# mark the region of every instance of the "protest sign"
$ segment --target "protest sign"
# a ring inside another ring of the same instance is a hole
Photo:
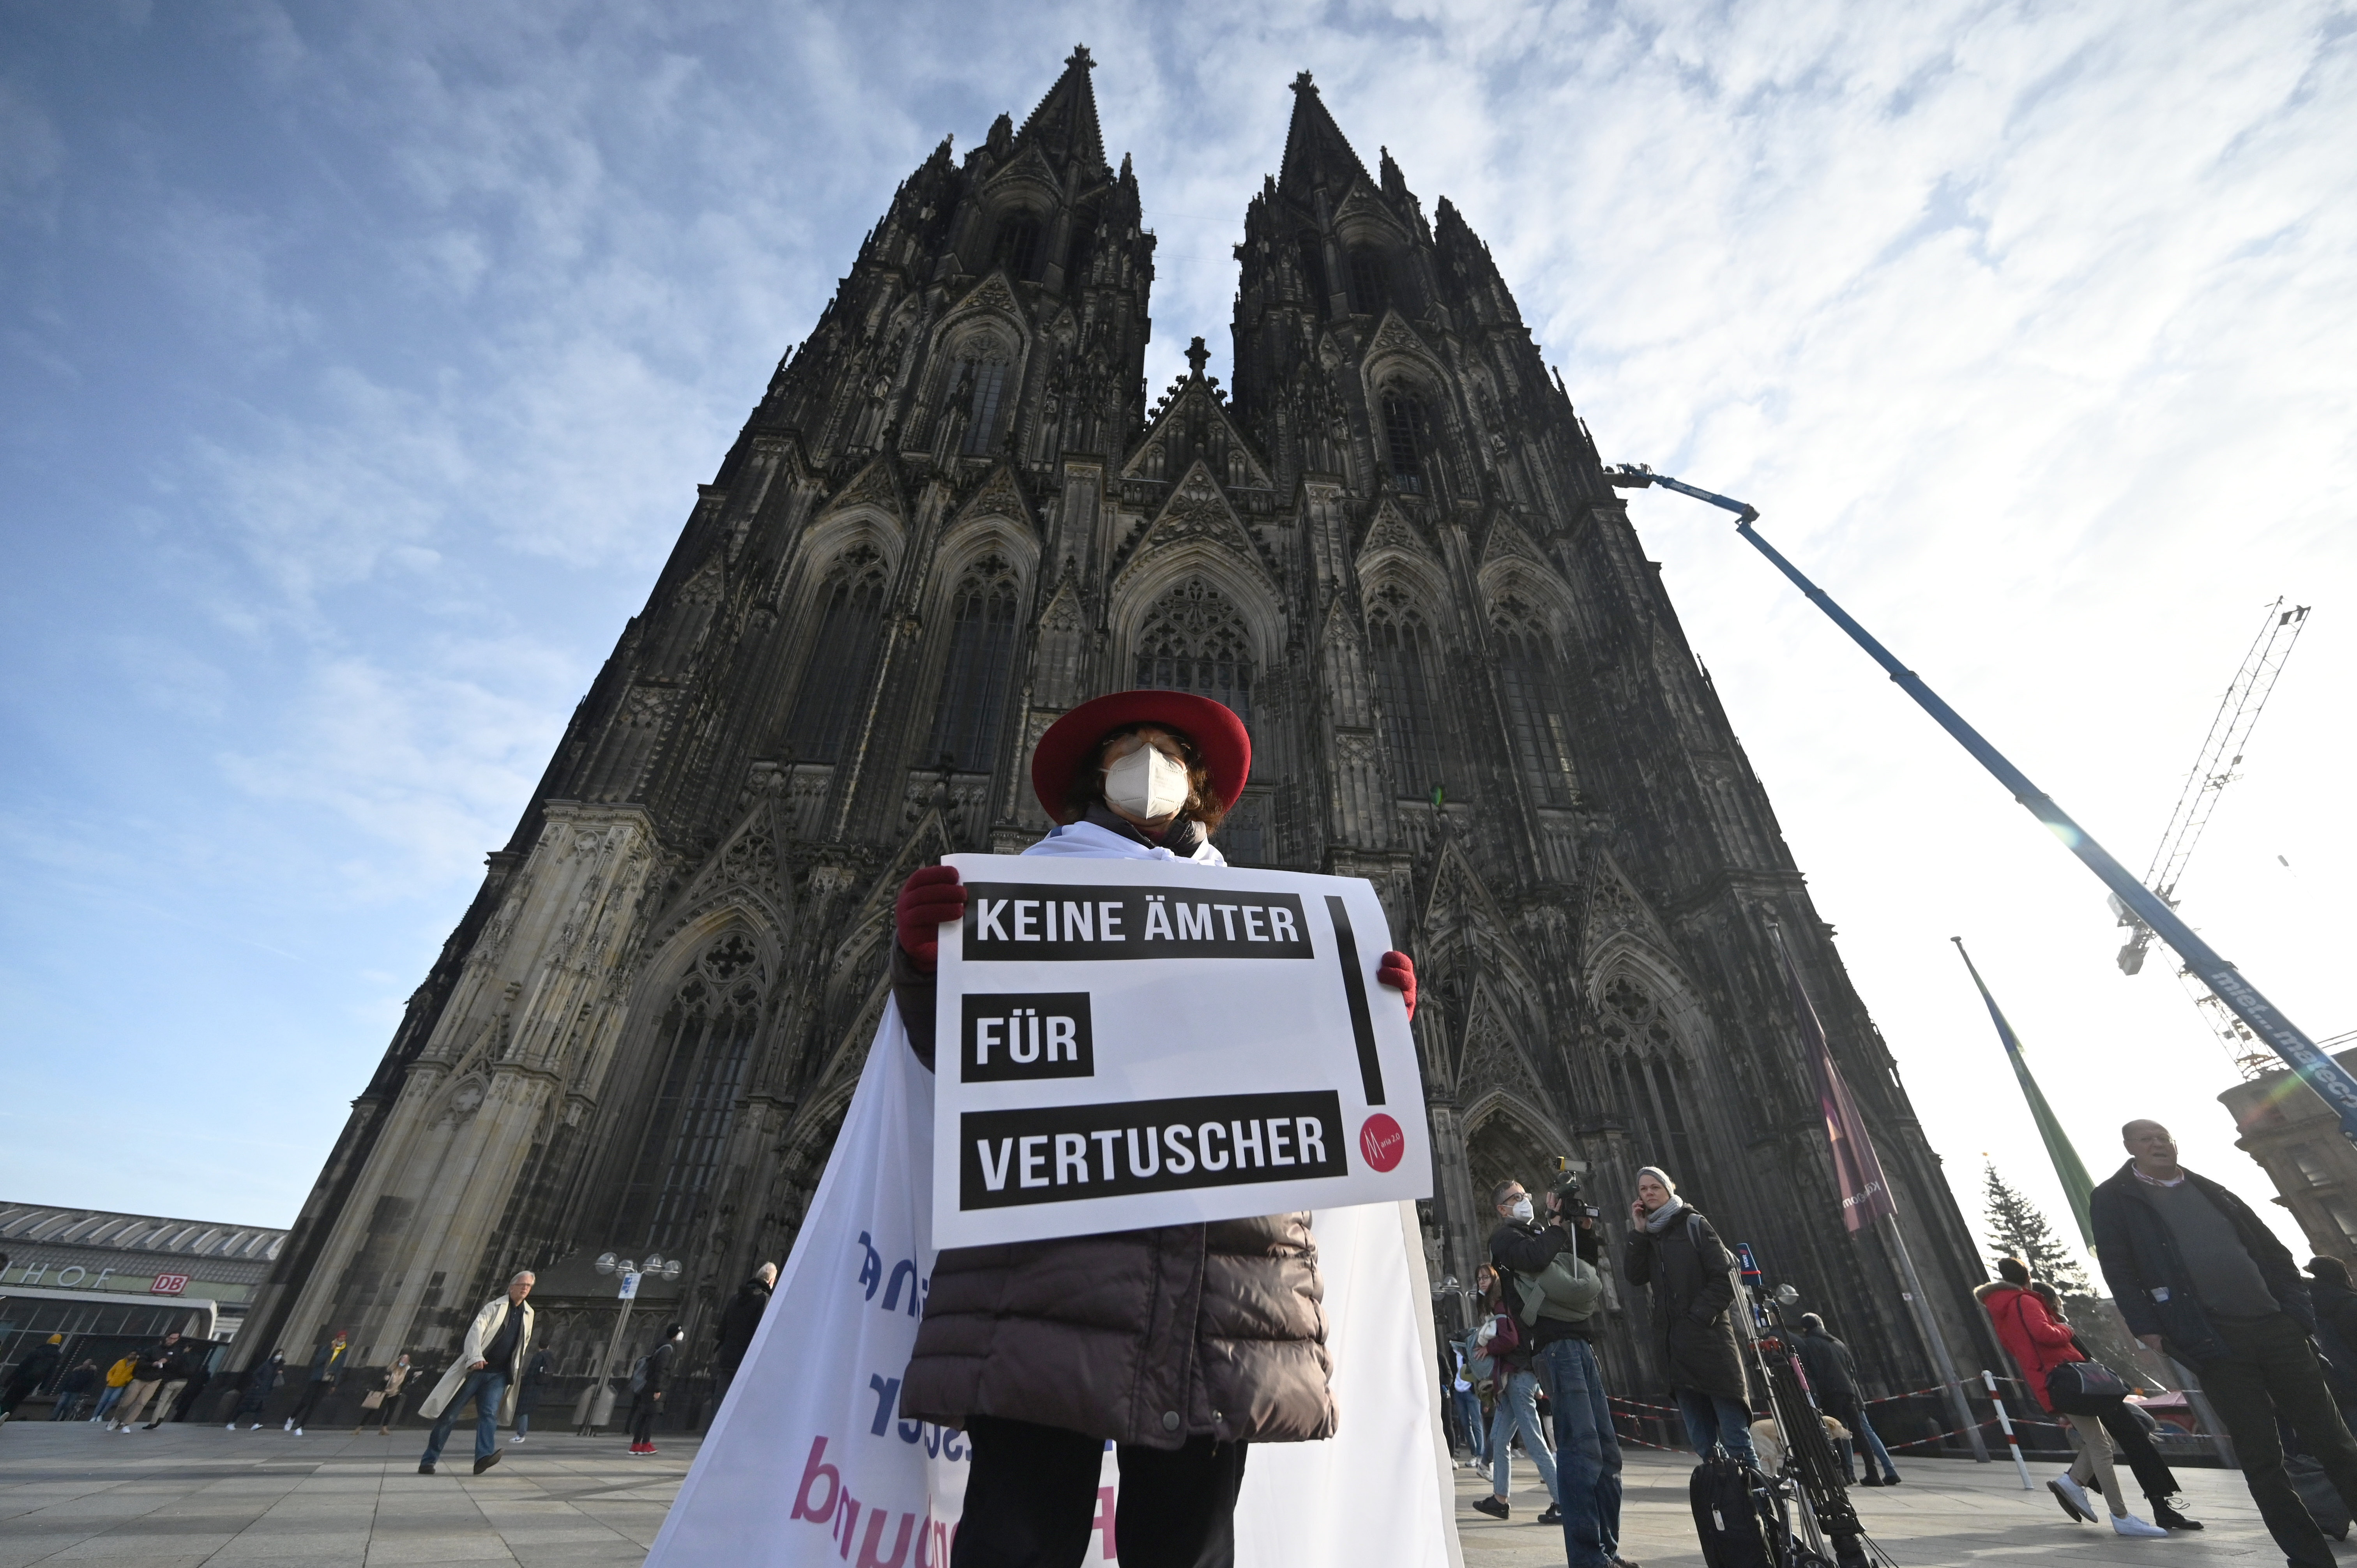
[[[898,1419],[897,1402],[936,1257],[930,1232],[933,1078],[914,1060],[896,1014],[888,1006],[829,1160],[757,1334],[649,1555],[649,1568],[945,1568],[963,1506],[969,1452],[963,1433]],[[1437,1413],[1429,1287],[1412,1204],[1398,1203],[1318,1211],[1313,1217],[1340,1427],[1328,1442],[1255,1444],[1236,1509],[1239,1568],[1462,1568],[1454,1525],[1454,1482]],[[1117,1465],[1107,1453],[1084,1568],[1116,1563]]]
[[[936,1040],[934,1240],[942,1247],[990,1244],[1429,1197],[1432,1188],[1421,1077],[1403,999],[1373,978],[1389,940],[1381,902],[1364,879],[1206,866],[1190,861],[949,855],[967,886],[967,917],[942,932]]]

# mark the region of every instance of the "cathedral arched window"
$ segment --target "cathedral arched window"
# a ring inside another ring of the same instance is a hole
[[[1351,288],[1353,310],[1360,315],[1380,315],[1386,308],[1390,296],[1388,274],[1383,257],[1376,251],[1361,249],[1352,251],[1349,256]]]
[[[959,771],[987,771],[1007,703],[1017,629],[1017,587],[1015,572],[1005,560],[994,554],[964,572],[952,596],[948,651],[927,759],[928,764],[946,763]]]
[[[1500,677],[1515,759],[1536,800],[1544,806],[1572,805],[1577,785],[1569,725],[1566,714],[1566,681],[1554,641],[1526,605],[1510,597],[1499,603],[1494,628]]]
[[[996,240],[994,263],[1016,281],[1031,281],[1041,239],[1041,226],[1036,219],[1027,214],[1011,215],[1002,224]]]
[[[1694,1090],[1677,1035],[1661,1001],[1646,984],[1623,972],[1608,982],[1598,997],[1598,1028],[1610,1060],[1613,1078],[1630,1115],[1641,1124],[1653,1147],[1644,1163],[1663,1164],[1674,1178],[1696,1168],[1687,1111]]]
[[[1327,307],[1330,293],[1322,241],[1315,232],[1305,231],[1297,237],[1297,249],[1302,274],[1311,306],[1322,313]]]
[[[800,691],[787,725],[786,743],[796,761],[831,763],[838,760],[856,714],[864,703],[880,645],[886,584],[884,563],[872,546],[862,545],[846,552],[830,571],[817,596],[819,612]]]
[[[960,392],[967,421],[960,449],[967,455],[984,455],[994,449],[1009,367],[1004,359],[974,354],[960,361],[959,377],[952,396]]]
[[[724,935],[706,948],[675,989],[661,1016],[648,1058],[652,1074],[641,1101],[645,1112],[611,1236],[617,1243],[642,1250],[686,1247],[700,1207],[723,1165],[737,1104],[750,1069],[766,976],[749,935],[739,929]]]
[[[1394,786],[1402,795],[1422,796],[1448,783],[1437,671],[1440,650],[1427,619],[1406,593],[1394,585],[1377,592],[1369,611],[1368,627],[1385,743],[1395,771]]]
[[[1135,661],[1135,682],[1139,687],[1189,691],[1220,701],[1249,723],[1254,674],[1250,636],[1240,613],[1216,590],[1198,577],[1175,587],[1156,603],[1139,631]]]
[[[1424,494],[1426,488],[1424,456],[1428,447],[1428,419],[1424,403],[1412,392],[1396,388],[1383,393],[1383,459],[1396,489],[1405,494]]]
[[[1095,231],[1087,221],[1081,221],[1074,225],[1066,259],[1064,275],[1066,288],[1076,287],[1086,282],[1096,247]]]

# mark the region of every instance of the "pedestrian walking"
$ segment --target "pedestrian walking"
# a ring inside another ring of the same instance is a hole
[[[2076,1345],[2073,1331],[2054,1320],[2041,1297],[2030,1288],[2029,1270],[2018,1258],[1998,1260],[1999,1279],[1978,1286],[1974,1293],[2041,1410],[2061,1419],[2079,1453],[2064,1474],[2049,1481],[2048,1487],[2072,1520],[2093,1522],[2097,1516],[2083,1489],[2090,1479],[2099,1482],[2115,1534],[2130,1537],[2162,1537],[2168,1530],[2130,1513],[2116,1477],[2110,1440],[2103,1423],[2093,1414],[2057,1410],[2048,1382],[2054,1369],[2091,1359]]]
[[[733,1294],[719,1315],[714,1359],[716,1384],[716,1406],[724,1402],[770,1299],[779,1271],[774,1263],[765,1262]]]
[[[1728,1312],[1735,1296],[1733,1260],[1706,1218],[1677,1197],[1675,1184],[1663,1168],[1649,1165],[1639,1170],[1624,1258],[1625,1278],[1651,1292],[1652,1347],[1697,1456],[1707,1461],[1717,1450],[1756,1469],[1757,1455],[1751,1441],[1749,1393],[1744,1364]]]
[[[2328,1385],[2347,1425],[2357,1417],[2357,1290],[2352,1290],[2348,1266],[2338,1258],[2317,1256],[2304,1266],[2312,1282],[2309,1287],[2316,1325],[2315,1341],[2326,1362]]]
[[[2124,1400],[2109,1403],[2098,1417],[2153,1509],[2153,1521],[2170,1530],[2199,1530],[2205,1527],[2180,1512],[2180,1488],[2173,1474],[2151,1441],[2151,1430],[2158,1424],[2147,1412],[2130,1409]],[[2032,1278],[2030,1284],[2057,1323],[2068,1326],[2069,1321],[2063,1303],[2050,1283]],[[2086,1359],[2093,1359],[2074,1332],[2073,1345]]]
[[[419,1464],[418,1474],[436,1475],[438,1458],[449,1437],[457,1413],[472,1402],[477,1413],[474,1473],[479,1475],[500,1460],[495,1433],[520,1364],[529,1362],[534,1313],[527,1299],[536,1277],[529,1271],[515,1274],[504,1294],[485,1304],[470,1321],[458,1355],[418,1408],[421,1415],[437,1419]]]
[[[900,1416],[964,1430],[973,1448],[957,1551],[970,1563],[1073,1562],[1082,1554],[1100,1504],[1098,1484],[1105,1442],[1114,1442],[1121,1479],[1114,1527],[1142,1568],[1159,1563],[1226,1564],[1234,1555],[1233,1508],[1253,1444],[1329,1438],[1337,1420],[1311,1214],[1300,1212],[941,1252],[900,1392]],[[1188,864],[1216,887],[1226,862],[1210,840],[1243,791],[1252,747],[1242,719],[1219,703],[1180,691],[1116,693],[1073,707],[1043,734],[1031,758],[1034,794],[1059,826],[1026,854]],[[918,1061],[931,1069],[939,926],[963,918],[967,897],[954,867],[931,866],[911,875],[899,894],[891,960],[895,1007]],[[1375,976],[1414,1003],[1414,970],[1403,954],[1383,953]]]
[[[412,1369],[409,1356],[404,1351],[379,1371],[375,1387],[361,1402],[360,1424],[355,1426],[354,1434],[360,1434],[366,1425],[368,1416],[372,1411],[377,1414],[379,1435],[387,1435],[401,1412],[407,1396],[405,1391]]]
[[[635,1368],[631,1382],[634,1398],[630,1429],[632,1455],[652,1455],[657,1451],[652,1439],[653,1423],[661,1412],[677,1349],[684,1336],[683,1326],[675,1323],[667,1326],[658,1345]]]
[[[136,1355],[124,1355],[111,1366],[103,1380],[103,1387],[91,1420],[111,1425],[110,1413],[121,1401],[135,1376],[137,1360]]]
[[[304,1424],[320,1407],[326,1397],[333,1391],[341,1375],[343,1359],[348,1347],[346,1333],[338,1331],[317,1349],[309,1369],[305,1391],[293,1411],[285,1420],[282,1430],[298,1436],[304,1435]]]
[[[81,1404],[100,1383],[101,1374],[94,1360],[86,1359],[61,1377],[57,1391],[57,1402],[51,1416],[52,1421],[70,1421],[77,1418]]]
[[[12,1370],[5,1384],[0,1386],[0,1421],[9,1420],[18,1403],[37,1391],[39,1386],[58,1370],[63,1359],[63,1335],[55,1333],[24,1357]]]
[[[1846,1484],[1877,1487],[1901,1484],[1888,1451],[1870,1425],[1857,1385],[1854,1358],[1844,1342],[1828,1335],[1821,1316],[1812,1313],[1802,1316],[1802,1334],[1793,1337],[1792,1348],[1800,1358],[1820,1412],[1832,1417],[1853,1435],[1838,1442]],[[1853,1453],[1862,1444],[1867,1458],[1862,1483],[1854,1474]],[[1878,1480],[1875,1472],[1878,1463],[1883,1475]]]
[[[2286,1248],[2241,1199],[2219,1184],[2179,1166],[2175,1141],[2159,1122],[2139,1118],[2122,1128],[2128,1162],[2094,1189],[2091,1208],[2099,1265],[2127,1325],[2143,1343],[2192,1368],[2238,1454],[2246,1485],[2272,1537],[2293,1568],[2331,1568],[2334,1554],[2285,1470],[2277,1417],[2287,1420],[2345,1504],[2357,1512],[2357,1445],[2338,1411],[2309,1337],[2317,1326],[2309,1284]]]
[[[274,1348],[269,1356],[247,1369],[239,1403],[227,1425],[227,1430],[234,1430],[240,1419],[251,1422],[250,1430],[260,1430],[265,1407],[272,1393],[283,1379],[285,1357],[283,1350]]]
[[[1531,1198],[1519,1181],[1509,1179],[1492,1189],[1493,1212],[1500,1222],[1489,1240],[1492,1283],[1487,1304],[1491,1316],[1491,1335],[1485,1347],[1493,1366],[1492,1380],[1497,1399],[1488,1439],[1493,1495],[1475,1500],[1474,1509],[1501,1520],[1511,1517],[1512,1443],[1517,1433],[1550,1498],[1549,1507],[1534,1521],[1541,1524],[1561,1524],[1561,1496],[1555,1455],[1545,1439],[1535,1406],[1538,1380],[1533,1366],[1539,1343],[1568,1332],[1569,1326],[1551,1319],[1525,1324],[1514,1270],[1534,1276],[1573,1244],[1561,1225],[1538,1225]]]
[[[521,1444],[528,1438],[533,1416],[553,1380],[554,1356],[547,1348],[533,1350],[521,1376],[512,1424],[511,1444]]]
[[[171,1376],[178,1374],[181,1335],[175,1329],[139,1355],[135,1362],[132,1376],[122,1399],[114,1407],[106,1429],[127,1433]]]
[[[175,1414],[185,1414],[192,1386],[200,1390],[205,1376],[204,1362],[210,1353],[210,1347],[183,1337],[164,1361],[164,1382],[156,1396],[150,1419],[142,1430],[153,1430],[174,1418]]]
[[[1450,1402],[1468,1450],[1467,1467],[1487,1467],[1487,1423],[1476,1381],[1468,1367],[1478,1353],[1470,1348],[1471,1333],[1450,1341],[1449,1351],[1453,1363],[1449,1390]]]

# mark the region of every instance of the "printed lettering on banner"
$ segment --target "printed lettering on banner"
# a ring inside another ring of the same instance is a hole
[[[941,933],[932,1185],[935,1245],[978,1245],[1429,1197],[1431,1166],[1420,1072],[1403,1000],[1373,977],[1389,936],[1381,903],[1364,879],[1205,866],[1191,862],[952,854],[967,888],[967,917]]]

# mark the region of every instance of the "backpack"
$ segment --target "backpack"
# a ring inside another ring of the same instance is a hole
[[[1541,1317],[1577,1323],[1589,1319],[1603,1295],[1603,1282],[1598,1271],[1571,1250],[1555,1254],[1544,1271],[1533,1277],[1514,1276],[1524,1304],[1520,1317],[1524,1324],[1534,1325]]]
[[[1733,1459],[1717,1458],[1696,1466],[1690,1479],[1690,1504],[1706,1568],[1770,1568],[1786,1560],[1781,1547],[1789,1535],[1789,1525],[1776,1485],[1756,1470]]]
[[[649,1357],[640,1357],[634,1362],[630,1378],[630,1391],[634,1394],[642,1393],[645,1390]]]

